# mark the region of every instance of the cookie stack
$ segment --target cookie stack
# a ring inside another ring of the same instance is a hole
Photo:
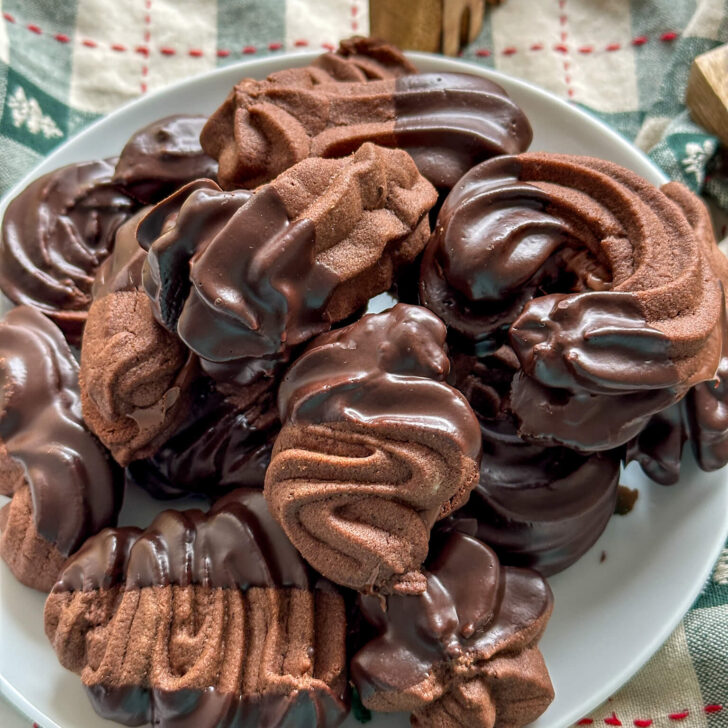
[[[239,82],[211,118],[177,115],[135,132],[117,159],[71,165],[38,179],[10,203],[1,229],[0,288],[17,305],[0,324],[0,491],[12,498],[0,511],[0,554],[19,580],[48,594],[45,631],[62,664],[79,675],[98,715],[129,725],[172,727],[337,726],[356,700],[373,711],[410,711],[417,726],[523,726],[540,716],[554,695],[538,644],[554,605],[545,577],[569,566],[595,542],[614,510],[621,463],[636,459],[657,482],[676,482],[683,445],[690,440],[702,468],[715,469],[728,462],[728,346],[724,287],[728,266],[716,247],[705,208],[684,188],[672,182],[659,189],[609,161],[527,151],[532,133],[527,117],[496,83],[465,74],[420,74],[395,47],[371,39],[352,38],[307,66]],[[150,524],[116,528],[125,488],[139,487],[164,500],[191,494],[207,499],[210,510],[165,510]],[[387,291],[400,301],[385,313],[366,314],[369,299]]]

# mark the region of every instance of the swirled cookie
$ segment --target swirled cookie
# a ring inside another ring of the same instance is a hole
[[[201,178],[216,179],[217,163],[203,152],[199,140],[200,131],[208,119],[203,116],[180,114],[160,119],[136,131],[123,148],[114,170],[113,182],[129,195],[145,205],[159,201],[189,182]]]
[[[377,597],[360,595],[358,604],[366,620],[371,624],[376,635],[351,659],[351,676],[365,706],[377,711],[412,711],[411,724],[423,728],[492,728],[497,725],[518,728],[536,719],[552,702],[554,694],[546,666],[537,645],[552,611],[553,599],[548,584],[534,571],[500,566],[496,555],[481,541],[455,531],[442,539],[436,539],[425,567],[426,589],[421,595],[394,595],[387,597],[385,610]]]
[[[681,207],[651,184],[616,164],[591,158],[552,154],[530,153],[485,162],[472,170],[459,183],[444,204],[422,265],[421,299],[457,333],[457,339],[482,356],[500,346],[507,336],[522,369],[514,378],[509,401],[523,435],[549,445],[560,444],[583,450],[608,450],[625,443],[638,434],[652,415],[679,401],[692,386],[715,376],[721,351],[720,321],[724,307],[722,287],[712,261]]]
[[[149,721],[160,728],[238,728],[262,726],[316,725],[336,727],[347,714],[344,599],[330,584],[316,580],[269,514],[261,492],[241,489],[219,500],[207,515],[198,510],[162,512],[146,530],[131,527],[105,530],[87,542],[65,566],[45,605],[45,631],[62,665],[79,674],[95,710],[105,718],[136,726]]]
[[[281,361],[285,361],[291,348],[304,342],[357,311],[372,296],[390,288],[395,268],[414,259],[424,246],[430,231],[427,213],[437,198],[434,189],[419,173],[407,153],[366,144],[350,157],[335,160],[307,159],[288,170],[248,198],[244,192],[222,192],[211,182],[195,182],[153,209],[139,227],[139,240],[150,249],[142,276],[157,318],[168,330],[176,333],[200,358],[203,369],[222,386],[231,382],[243,388],[263,376],[271,377]],[[176,210],[173,222],[166,226],[172,209]]]
[[[51,588],[66,558],[78,548],[87,537],[115,523],[121,500],[120,483],[103,448],[86,428],[82,419],[78,380],[78,366],[61,332],[50,320],[33,308],[21,306],[10,311],[0,323],[0,492],[13,498],[0,512],[0,554],[20,582],[45,592]]]
[[[289,369],[279,389],[279,409],[283,423],[266,476],[265,493],[272,512],[298,550],[311,565],[332,581],[362,591],[421,592],[426,585],[420,567],[427,553],[430,530],[435,521],[464,503],[477,481],[480,452],[480,436],[477,421],[464,397],[445,382],[450,366],[443,347],[446,332],[442,322],[423,308],[399,304],[386,313],[365,316],[350,326],[320,336]]]
[[[454,73],[404,75],[398,78],[352,82],[306,82],[299,73],[260,81],[245,79],[236,85],[222,106],[211,116],[200,137],[203,149],[219,162],[219,180],[223,188],[243,187],[252,188],[269,181],[291,166],[308,157],[337,157],[352,153],[365,141],[403,149],[410,153],[422,174],[438,189],[449,190],[467,170],[477,163],[496,155],[520,153],[527,148],[532,138],[532,130],[524,114],[500,86],[481,77]]]
[[[79,344],[91,298],[91,289],[96,270],[112,249],[117,228],[135,211],[136,203],[111,183],[115,160],[103,160],[69,165],[47,174],[30,184],[8,206],[3,220],[0,244],[0,289],[15,303],[33,306],[52,318],[62,330],[72,345]]]
[[[189,406],[188,391],[197,374],[197,363],[181,342],[157,323],[153,316],[150,301],[144,292],[137,290],[120,290],[95,300],[90,309],[82,343],[80,381],[83,416],[88,426],[109,449],[117,462],[124,467],[133,460],[153,455],[185,420]]]

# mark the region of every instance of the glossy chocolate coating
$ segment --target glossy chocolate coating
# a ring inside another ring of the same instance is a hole
[[[159,514],[146,530],[132,527],[105,530],[87,541],[66,565],[55,587],[55,592],[100,589],[123,583],[126,590],[155,586],[196,584],[213,588],[288,587],[307,589],[311,586],[308,568],[272,517],[260,491],[239,489],[217,501],[208,513],[197,510],[179,511],[168,510]]]
[[[345,704],[330,691],[316,690],[298,690],[292,694],[267,693],[261,696],[244,696],[239,694],[223,693],[211,688],[204,691],[187,689],[174,692],[136,687],[112,688],[97,685],[84,688],[96,712],[103,718],[131,726],[138,726],[150,723],[156,726],[180,728],[298,728],[304,726],[317,726],[321,728],[334,728],[340,724],[347,712]]]
[[[438,189],[448,191],[474,164],[497,155],[523,152],[530,143],[533,132],[524,114],[500,86],[481,77],[455,73],[408,74],[395,78],[347,82],[327,81],[303,69],[298,72],[275,74],[263,81],[245,79],[236,86],[223,104],[211,117],[201,134],[202,147],[220,161],[220,183],[224,188],[243,187],[251,188],[271,180],[289,167],[308,157],[336,158],[350,154],[366,142],[403,149],[413,156],[421,173]]]
[[[396,146],[405,149],[410,153],[422,174],[438,189],[450,190],[465,173],[481,161],[499,155],[524,152],[532,141],[532,129],[524,113],[498,84],[480,77],[467,74],[444,73],[407,75],[396,80],[394,94],[394,137]]]
[[[602,533],[614,510],[620,467],[620,454],[617,450],[605,453],[581,454],[563,447],[545,447],[523,441],[518,435],[513,423],[507,416],[489,422],[481,421],[483,452],[480,481],[465,507],[453,515],[453,519],[473,517],[478,521],[477,537],[491,546],[504,564],[533,568],[547,576],[564,570],[584,554]]]
[[[427,685],[430,700],[436,699],[444,692],[439,681],[445,679],[445,693],[461,680],[477,678],[480,671],[487,672],[487,662],[500,654],[515,655],[538,641],[552,609],[553,598],[548,585],[541,576],[532,571],[500,566],[494,553],[484,543],[462,533],[454,532],[435,540],[426,568],[427,588],[422,596],[388,596],[385,612],[378,598],[360,595],[358,604],[364,617],[375,629],[377,636],[352,658],[350,674],[366,706],[377,693],[397,693],[413,691],[421,684]],[[450,664],[468,666],[459,677],[457,667],[449,671]]]
[[[99,267],[92,288],[92,295],[95,300],[113,292],[133,290],[140,288],[142,283],[142,268],[147,255],[146,250],[139,245],[137,238],[137,229],[140,222],[149,211],[149,207],[145,207],[140,210],[128,220],[119,227],[116,233],[113,251]]]
[[[114,160],[104,160],[70,165],[47,174],[33,182],[8,205],[2,224],[2,241],[0,247],[0,288],[15,303],[29,305],[39,309],[55,320],[71,343],[77,343],[80,339],[86,312],[91,302],[91,289],[97,268],[109,254],[113,246],[116,230],[134,211],[137,204],[111,184]]]
[[[199,140],[200,131],[208,119],[204,116],[184,115],[173,115],[156,121],[135,132],[124,147],[114,170],[113,181],[128,194],[144,204],[158,202],[188,182],[202,178],[216,179],[217,163],[203,152]]]
[[[688,429],[685,422],[685,409],[686,399],[659,412],[652,416],[638,435],[627,444],[625,452],[625,462],[638,461],[644,473],[654,481],[664,485],[675,484],[679,479],[683,447],[688,435]]]
[[[654,414],[680,400],[691,386],[712,377],[720,347],[715,322],[722,308],[720,285],[712,259],[681,208],[662,192],[629,171],[603,160],[555,154],[529,153],[486,161],[468,172],[446,199],[423,260],[420,288],[422,301],[449,324],[453,343],[483,357],[504,344],[506,334],[522,368],[514,379],[509,403],[523,436],[549,445],[562,445],[586,451],[607,450],[623,445],[638,434]]]
[[[21,306],[11,310],[0,323],[0,438],[10,456],[21,463],[32,494],[33,515],[38,533],[65,555],[74,552],[87,537],[115,523],[121,500],[121,491],[105,451],[85,426],[82,418],[78,379],[78,365],[60,331],[47,317],[30,307]]]
[[[152,457],[131,463],[126,470],[126,478],[160,498],[174,498],[190,492],[214,497],[239,487],[262,488],[274,441],[279,427],[275,404],[271,395],[258,407],[261,411],[240,410],[224,400],[207,378],[201,377],[193,386],[191,397],[191,410],[185,424]]]
[[[365,315],[356,324],[321,335],[288,371],[279,389],[279,409],[282,418],[293,424],[351,422],[367,425],[414,425],[445,434],[454,439],[464,454],[477,461],[480,453],[480,434],[477,422],[464,396],[445,383],[450,365],[444,350],[446,331],[441,321],[425,308],[399,303],[387,313]]]

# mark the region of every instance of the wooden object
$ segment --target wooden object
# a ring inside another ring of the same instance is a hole
[[[441,52],[447,55],[455,56],[463,45],[473,41],[480,32],[483,20],[485,0],[370,0],[370,29],[371,35],[390,42],[406,50],[418,50],[430,52]]]
[[[724,145],[728,145],[728,43],[701,55],[693,61],[688,82],[686,102],[695,121],[719,137]]]

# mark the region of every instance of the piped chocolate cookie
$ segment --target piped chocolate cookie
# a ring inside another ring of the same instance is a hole
[[[78,674],[98,715],[129,725],[150,723],[161,728],[238,728],[266,726],[316,725],[335,728],[347,715],[344,600],[334,587],[311,573],[269,514],[261,492],[240,489],[218,501],[207,515],[198,510],[161,512],[146,530],[132,527],[105,530],[89,541],[65,566],[45,605],[45,631],[62,665]]]
[[[11,501],[0,510],[0,554],[20,582],[46,592],[52,587],[65,560],[90,536],[105,527],[114,525],[121,503],[121,484],[104,449],[86,427],[82,418],[78,379],[78,366],[61,332],[50,320],[33,308],[21,306],[10,311],[0,323],[0,494],[11,496]]]
[[[553,598],[547,582],[535,571],[501,566],[492,550],[482,542],[458,531],[435,540],[423,572],[427,583],[423,594],[388,596],[385,609],[377,597],[360,595],[359,608],[375,634],[351,659],[351,677],[365,706],[377,711],[412,711],[411,725],[423,728],[493,728],[499,726],[518,728],[532,722],[549,706],[555,694],[538,644],[553,608]]]
[[[550,445],[559,444],[582,450],[608,450],[625,443],[639,433],[651,416],[680,400],[692,386],[715,376],[721,351],[720,321],[724,307],[721,281],[683,210],[661,191],[633,173],[608,161],[539,152],[487,161],[467,173],[445,201],[423,261],[420,290],[423,303],[444,319],[458,343],[482,357],[508,340],[522,367],[514,378],[509,402],[523,435]]]
[[[145,205],[159,201],[189,182],[201,178],[216,179],[217,163],[203,152],[199,140],[201,130],[208,118],[203,116],[179,114],[160,119],[135,132],[124,147],[114,168],[113,182],[129,195]]]
[[[477,420],[464,397],[445,382],[450,367],[444,348],[445,326],[424,308],[399,304],[386,313],[367,315],[350,326],[319,336],[289,369],[279,389],[279,409],[283,425],[266,475],[265,493],[272,512],[298,550],[311,565],[332,581],[362,591],[418,593],[426,587],[421,565],[426,556],[432,524],[463,504],[477,481],[480,456],[480,434]]]
[[[532,137],[532,130],[523,112],[499,85],[480,76],[452,73],[431,73],[355,82],[305,83],[297,76],[272,77],[263,81],[245,79],[236,85],[222,106],[212,115],[202,131],[200,139],[204,150],[219,162],[219,181],[223,188],[252,188],[271,180],[289,167],[308,157],[339,157],[354,152],[364,141],[406,150],[413,158],[420,172],[438,189],[447,191],[475,164],[497,155],[519,153],[527,149]]]
[[[202,376],[195,381],[189,394],[190,410],[186,420],[176,431],[151,457],[131,462],[126,470],[126,478],[159,498],[173,498],[188,494],[197,494],[214,498],[239,487],[263,488],[266,469],[270,461],[274,441],[280,428],[274,394],[270,390],[252,406],[242,409],[223,397],[209,378]]]
[[[139,239],[149,252],[143,273],[144,286],[152,302],[156,319],[200,357],[202,367],[228,394],[274,372],[278,364],[288,358],[290,350],[359,310],[371,297],[390,288],[395,268],[413,260],[425,245],[430,232],[427,213],[436,200],[435,190],[419,173],[407,153],[365,144],[352,156],[341,159],[305,159],[247,198],[244,192],[222,192],[211,182],[195,182],[153,209],[139,227]]]
[[[453,382],[467,398],[479,420],[483,449],[479,482],[466,505],[452,516],[453,521],[470,518],[477,522],[476,537],[493,547],[503,564],[532,568],[547,576],[563,570],[580,558],[599,538],[615,509],[622,449],[593,453],[583,453],[561,446],[547,446],[522,439],[510,409],[508,396],[512,380],[519,367],[517,358],[509,347],[503,346],[493,354],[479,359],[460,353],[453,357]]]
[[[186,419],[189,407],[188,391],[199,372],[197,363],[181,341],[158,324],[153,315],[150,301],[142,290],[120,290],[95,300],[90,310],[82,342],[80,380],[83,415],[88,426],[109,449],[117,462],[123,466],[134,460],[153,455]]]
[[[2,237],[0,241],[0,290],[15,303],[32,306],[52,318],[72,345],[79,344],[91,298],[91,290],[96,270],[113,249],[115,231],[139,206],[111,183],[115,160],[104,160],[69,165],[49,173],[34,181],[9,203],[2,224]]]

